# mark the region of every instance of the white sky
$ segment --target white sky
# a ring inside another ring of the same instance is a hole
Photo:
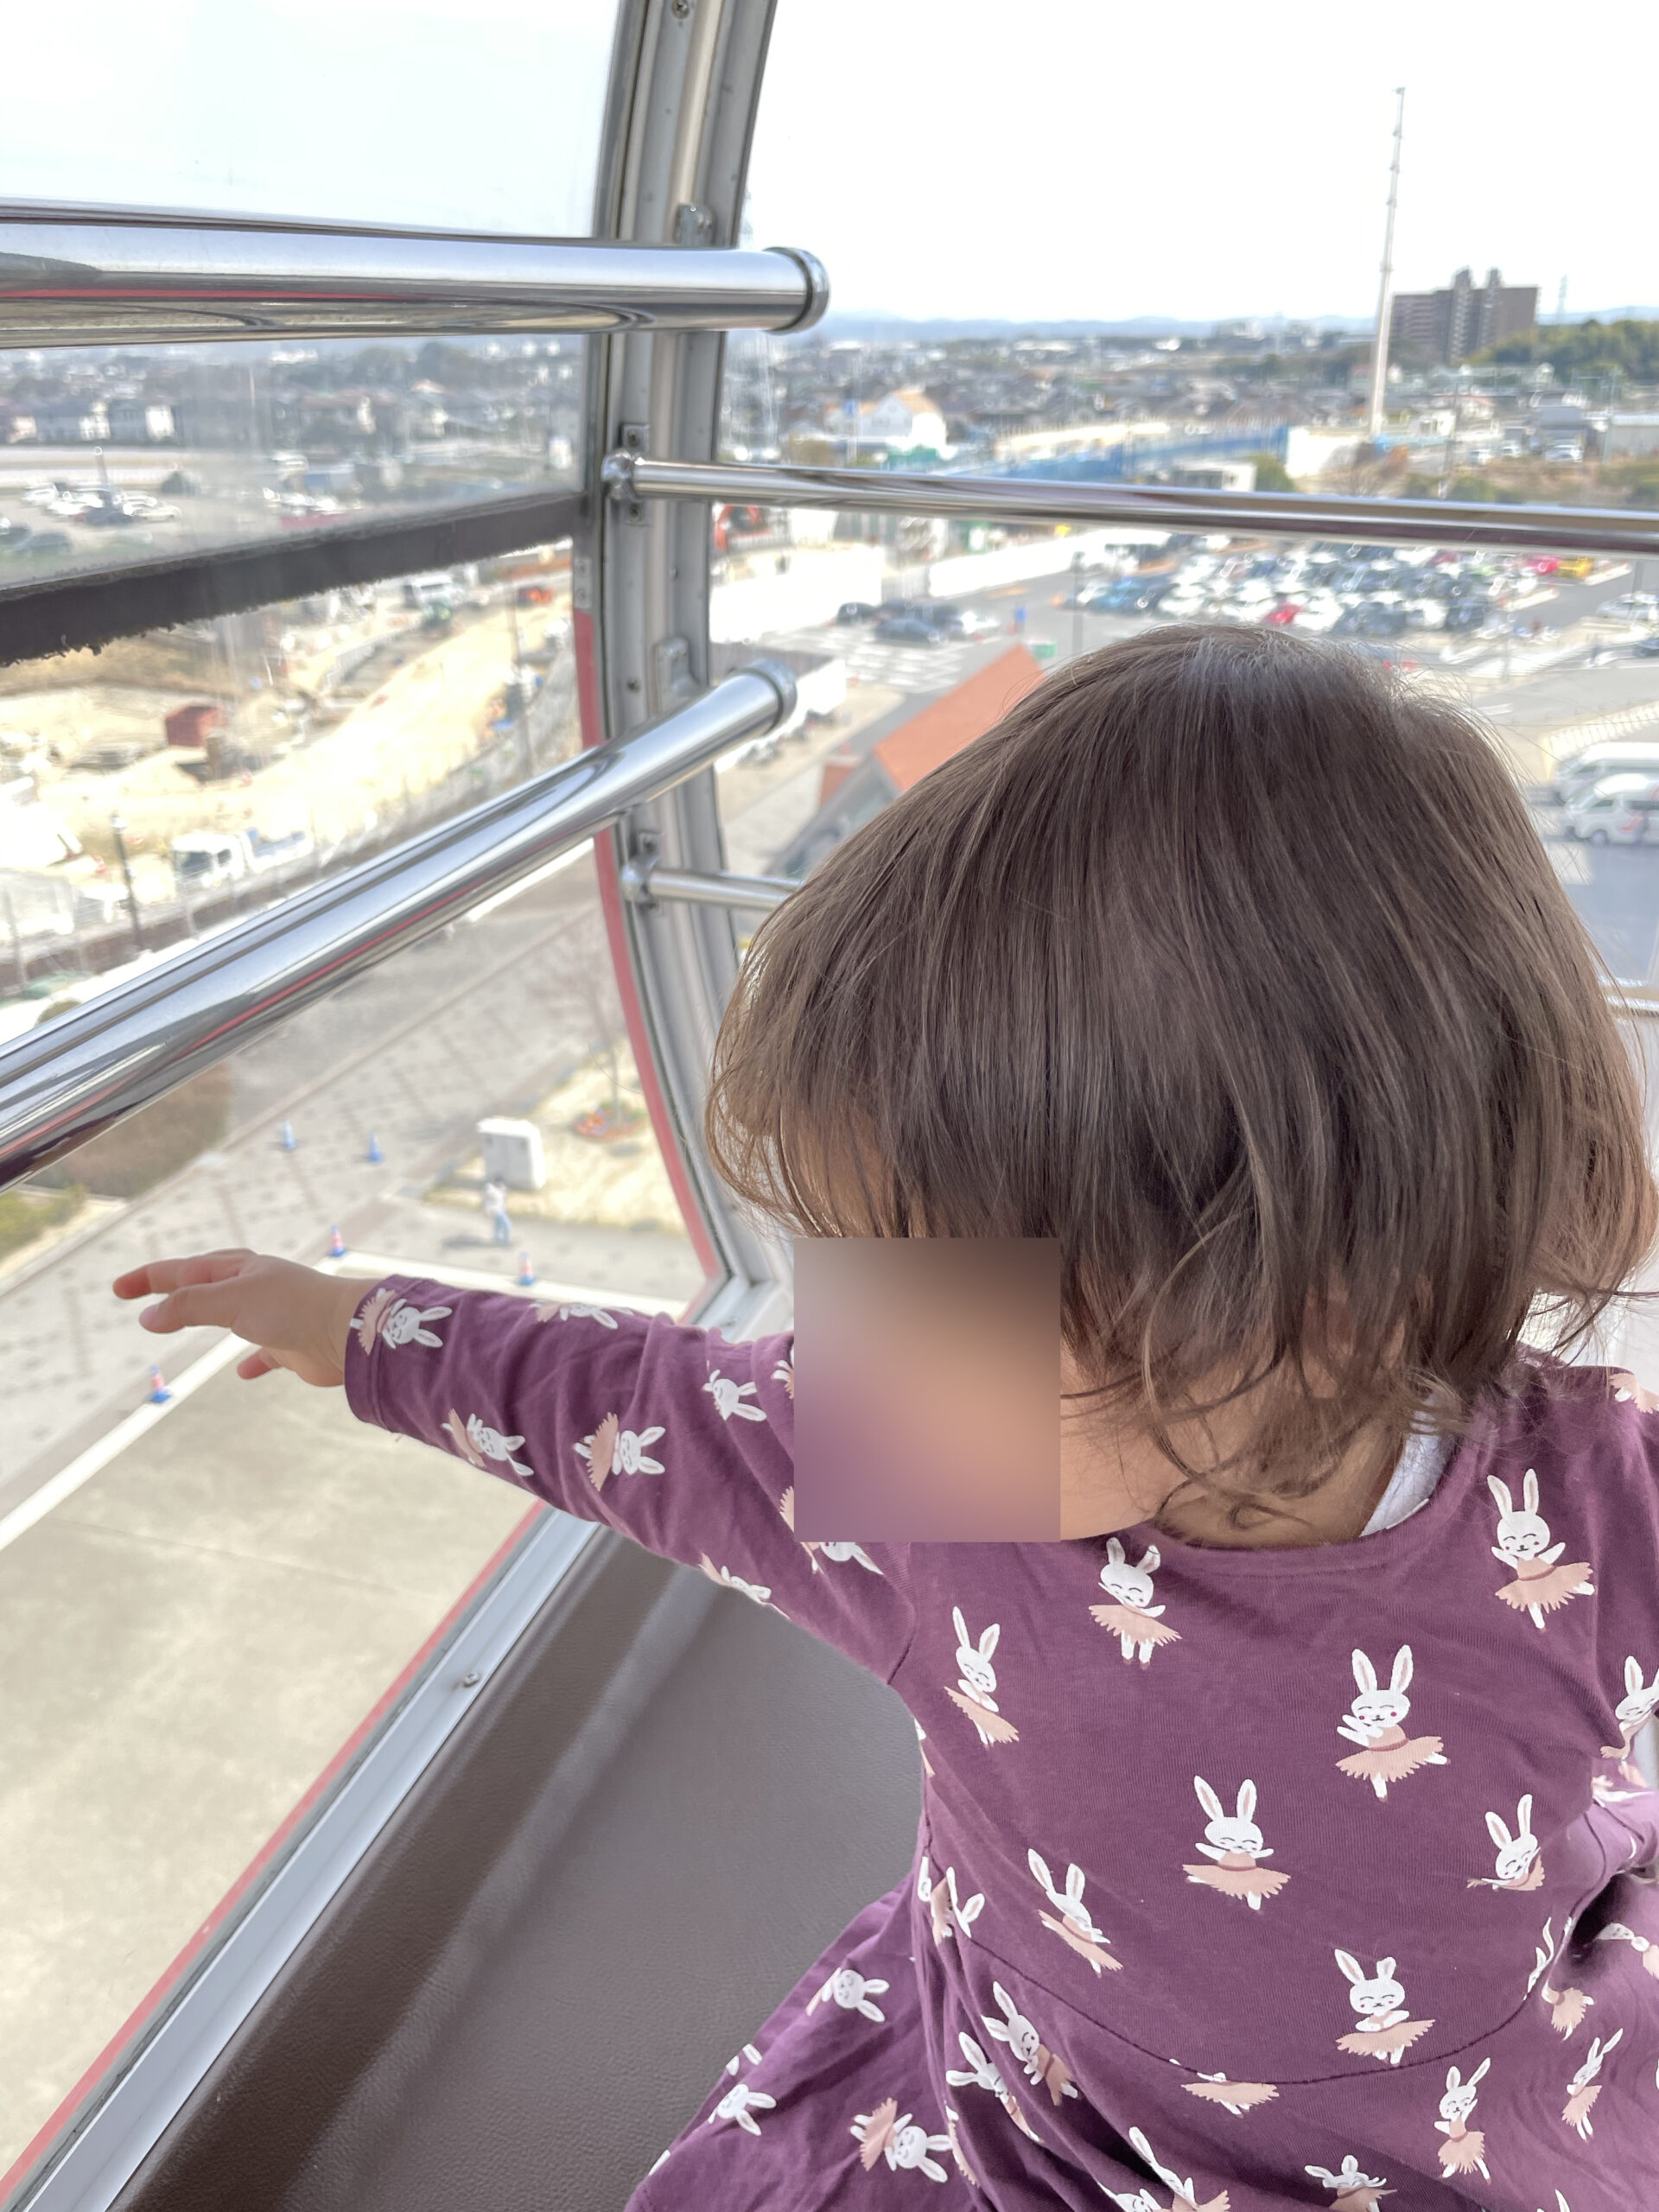
[[[1408,87],[1395,267],[1398,289],[1433,289],[1463,264],[1539,287],[1545,315],[1565,274],[1569,310],[1659,301],[1659,180],[1652,157],[1659,106],[1659,8],[1653,0],[1611,0],[1580,10],[1533,0],[1395,0],[1386,8],[1341,0],[1282,0],[1256,10],[1203,0],[779,0],[750,181],[754,243],[808,246],[826,263],[836,309],[923,316],[1121,319],[1145,314],[1187,319],[1250,314],[1370,315],[1375,306],[1396,85]]]
[[[918,315],[1106,319],[1268,314],[1370,315],[1375,299],[1395,85],[1408,87],[1395,280],[1405,289],[1442,284],[1460,264],[1538,285],[1548,313],[1564,273],[1572,308],[1659,302],[1659,236],[1651,149],[1659,101],[1659,3],[1623,0],[1574,10],[1551,0],[1278,1],[1265,10],[1211,0],[780,0],[751,175],[754,238],[809,246],[827,263],[838,308]],[[573,233],[587,229],[611,37],[613,0],[81,0],[13,11],[0,148],[0,195]]]

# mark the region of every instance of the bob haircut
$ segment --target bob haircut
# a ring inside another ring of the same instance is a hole
[[[1461,1430],[1482,1391],[1510,1380],[1524,1323],[1548,1316],[1555,1352],[1581,1342],[1646,1253],[1656,1224],[1638,1086],[1591,948],[1504,765],[1468,716],[1352,651],[1244,626],[1191,626],[1142,634],[1072,663],[840,846],[759,931],[719,1034],[706,1121],[713,1157],[741,1198],[802,1235],[1035,1236],[1059,1241],[1063,1334],[1097,1402],[1142,1424],[1182,1475],[1284,1497],[1308,1495],[1366,1426]],[[1178,1449],[1168,1427],[1230,1406],[1244,1442],[1197,1465]]]

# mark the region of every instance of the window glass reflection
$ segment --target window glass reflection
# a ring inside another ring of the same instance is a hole
[[[464,19],[437,0],[357,0],[343,10],[318,0],[242,0],[234,7],[166,0],[139,14],[105,0],[63,14],[34,10],[17,27],[7,56],[14,83],[43,88],[41,96],[8,103],[3,188],[10,198],[572,236],[589,232],[615,10],[591,0],[472,0]]]
[[[258,542],[293,543],[317,532],[404,519],[454,506],[573,489],[579,482],[584,358],[581,338],[499,340],[407,339],[378,342],[48,349],[0,353],[0,587]]]
[[[0,1779],[0,2172],[34,2139],[105,2046],[124,2033],[306,1795],[525,1520],[524,1497],[463,1464],[353,1423],[338,1394],[234,1376],[235,1341],[207,1330],[157,1341],[107,1294],[113,1274],[156,1254],[245,1243],[364,1277],[408,1272],[539,1300],[683,1310],[702,1283],[632,1060],[588,849],[391,961],[0,1198],[0,1316],[10,1352],[0,1429],[0,1683],[9,1751]]]
[[[571,558],[568,542],[120,639],[104,648],[0,667],[0,1042],[175,948],[460,811],[569,755],[580,743],[569,618]]]

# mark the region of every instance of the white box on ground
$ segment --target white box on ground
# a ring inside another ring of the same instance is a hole
[[[531,1121],[505,1117],[482,1119],[477,1125],[486,1179],[497,1179],[513,1190],[533,1191],[543,1188],[547,1176],[541,1130]]]

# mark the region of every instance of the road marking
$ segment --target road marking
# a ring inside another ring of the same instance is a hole
[[[238,1337],[228,1334],[167,1385],[171,1395],[165,1403],[143,1403],[0,1520],[0,1551],[13,1542],[165,1417],[171,1407],[189,1396],[236,1358],[251,1348]]]

